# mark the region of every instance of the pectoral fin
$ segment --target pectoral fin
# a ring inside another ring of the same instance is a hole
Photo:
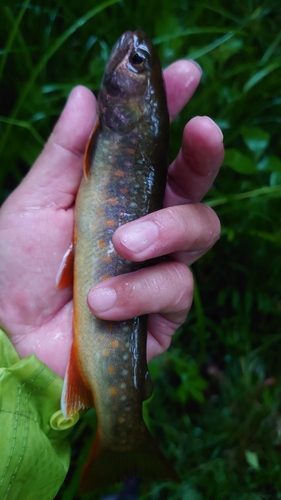
[[[88,179],[90,172],[92,161],[93,156],[96,144],[99,130],[99,121],[98,118],[95,124],[86,146],[83,165],[84,177],[85,175],[86,180]]]
[[[65,252],[56,277],[56,285],[58,289],[62,289],[67,287],[68,286],[72,285],[73,281],[73,272],[74,256],[73,243],[71,243],[71,244],[67,251]]]

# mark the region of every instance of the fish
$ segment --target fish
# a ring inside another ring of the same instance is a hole
[[[143,316],[132,318],[126,321],[105,321],[94,316],[87,306],[87,294],[94,284],[115,276],[136,271],[146,264],[131,262],[118,255],[112,243],[112,235],[119,226],[162,208],[168,165],[169,119],[164,82],[160,63],[154,45],[143,31],[125,32],[114,46],[105,69],[98,97],[98,119],[87,145],[84,160],[84,173],[75,202],[74,249],[73,315],[74,338],[64,384],[61,403],[63,413],[67,419],[80,410],[94,407],[97,415],[97,430],[92,449],[82,473],[80,489],[87,492],[133,477],[146,481],[179,481],[179,476],[160,450],[145,424],[142,414],[142,402],[151,396],[153,390],[146,359],[147,317]]]

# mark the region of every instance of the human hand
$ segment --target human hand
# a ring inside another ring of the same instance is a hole
[[[57,290],[55,283],[57,272],[64,254],[72,240],[73,227],[74,203],[82,173],[82,159],[87,140],[96,119],[96,102],[92,93],[81,85],[73,90],[61,115],[43,151],[23,181],[4,203],[0,213],[0,324],[9,335],[21,357],[34,353],[60,376],[64,376],[72,340],[72,289]],[[113,241],[115,248],[123,257],[136,261],[144,260],[170,254],[170,260],[125,276],[119,276],[106,281],[117,291],[117,301],[112,309],[98,311],[99,289],[104,284],[98,284],[88,293],[89,308],[100,318],[112,320],[123,320],[142,314],[148,314],[148,360],[167,349],[173,332],[184,320],[192,303],[193,287],[192,274],[187,267],[207,251],[219,237],[220,225],[217,217],[211,209],[199,202],[208,190],[217,174],[223,158],[222,134],[213,121],[206,117],[195,117],[187,124],[184,130],[182,148],[169,170],[164,205],[163,209],[119,228],[114,234]],[[200,71],[191,61],[178,61],[164,71],[171,120],[175,117],[193,94],[200,80]],[[140,236],[140,228],[148,232]],[[140,226],[141,221],[149,224]]]

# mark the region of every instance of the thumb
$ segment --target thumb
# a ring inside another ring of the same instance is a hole
[[[81,178],[83,156],[86,144],[97,117],[96,100],[92,92],[84,86],[77,86],[71,92],[64,108],[42,152],[16,191],[15,201],[22,206],[35,206],[39,208],[51,205],[58,208],[68,208],[73,204]]]

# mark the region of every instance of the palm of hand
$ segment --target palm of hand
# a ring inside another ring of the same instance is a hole
[[[16,347],[23,357],[35,351],[39,358],[52,359],[52,368],[61,375],[65,374],[65,352],[69,351],[71,340],[71,326],[72,294],[69,288],[61,291],[56,288],[55,281],[61,258],[66,249],[67,242],[71,242],[73,225],[73,208],[65,209],[52,206],[46,207],[36,206],[31,196],[26,200],[28,204],[21,208],[16,206],[16,200],[17,192],[15,191],[2,210],[0,221],[0,238],[4,243],[0,249],[1,273],[1,287],[0,291],[1,317],[4,329],[9,332]]]

